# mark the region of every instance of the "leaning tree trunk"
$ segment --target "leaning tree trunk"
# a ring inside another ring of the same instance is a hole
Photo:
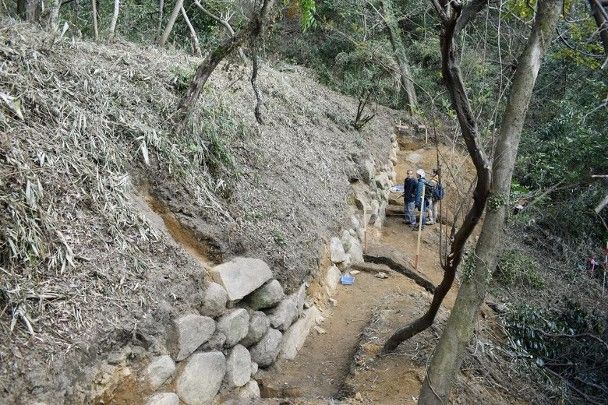
[[[442,68],[442,74],[451,99],[452,105],[457,114],[462,134],[469,153],[476,169],[477,180],[473,195],[473,204],[465,217],[461,226],[455,235],[444,266],[444,275],[442,280],[435,290],[431,304],[424,315],[397,331],[388,339],[383,348],[384,352],[392,351],[402,342],[423,331],[432,325],[443,300],[453,285],[457,269],[462,259],[466,242],[479,222],[485,208],[490,185],[490,165],[481,145],[478,128],[462,79],[460,70],[455,61],[456,50],[452,40],[457,33],[457,24],[460,13],[451,10],[452,14],[440,13],[443,27],[441,42],[443,59]],[[479,10],[472,11],[467,7],[477,7],[476,1],[468,4],[463,11],[463,15],[476,14]]]
[[[181,9],[183,6],[184,0],[176,0],[175,6],[170,16],[164,31],[158,40],[158,46],[164,46],[173,28],[175,22],[179,14]]]
[[[264,0],[259,10],[254,10],[254,14],[246,27],[242,28],[239,32],[225,40],[212,51],[202,62],[198,67],[194,77],[186,93],[179,103],[177,109],[176,115],[177,121],[183,125],[185,119],[190,113],[197,101],[204,86],[212,73],[220,62],[228,55],[238,48],[248,39],[258,36],[261,32],[265,21],[270,9],[273,7],[275,0]]]
[[[188,27],[190,34],[192,42],[193,50],[195,55],[200,57],[202,54],[198,37],[198,35],[195,30],[189,19],[184,7],[182,7],[181,10],[182,17],[183,17],[185,22]]]
[[[473,335],[475,323],[481,306],[484,300],[489,281],[496,264],[496,260],[506,219],[511,180],[524,121],[543,56],[548,48],[561,10],[561,0],[539,0],[533,26],[525,48],[518,61],[518,67],[514,76],[511,91],[501,125],[492,171],[492,182],[488,204],[488,208],[480,236],[472,260],[471,272],[465,275],[454,306],[439,342],[433,354],[421,391],[419,399],[419,404],[442,404],[447,402],[452,381],[461,364],[465,350]]]
[[[393,50],[395,59],[399,68],[400,75],[401,91],[404,106],[409,114],[414,114],[417,107],[417,100],[416,93],[409,63],[405,52],[405,48],[402,40],[400,30],[397,23],[392,6],[392,0],[383,0],[382,5],[384,13],[384,20],[388,31],[389,37]]]
[[[109,39],[114,39],[117,22],[119,16],[120,6],[120,0],[114,0],[114,7],[113,14],[109,30]]]
[[[214,14],[205,8],[199,0],[194,0],[194,2],[199,8],[199,9],[209,17],[213,19],[222,25],[227,31],[230,36],[234,36],[235,32],[227,19],[222,18]],[[240,58],[246,63],[247,59],[242,48],[239,46],[238,50]]]

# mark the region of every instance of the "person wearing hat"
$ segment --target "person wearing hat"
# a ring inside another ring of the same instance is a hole
[[[423,202],[422,199],[423,190],[426,186],[425,173],[423,169],[417,169],[416,173],[418,180],[416,190],[416,194],[415,205],[420,211],[420,220],[422,223],[422,225],[427,225],[426,216],[426,212],[428,208],[426,189],[425,192],[425,197]],[[414,222],[413,230],[417,229]]]

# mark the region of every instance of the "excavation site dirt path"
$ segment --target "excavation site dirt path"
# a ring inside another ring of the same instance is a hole
[[[387,336],[372,336],[372,342],[363,339],[365,331],[382,312],[391,309],[399,314],[395,319],[395,328],[400,321],[402,326],[424,313],[430,302],[432,295],[411,279],[397,272],[386,269],[380,269],[389,276],[381,279],[372,269],[356,273],[354,285],[338,285],[334,304],[328,304],[324,312],[325,320],[321,325],[321,329],[313,330],[302,349],[294,360],[280,360],[273,369],[264,373],[260,381],[262,397],[288,399],[289,403],[327,403],[328,398],[337,398],[346,402],[355,401],[369,403],[414,403],[413,398],[418,395],[425,369],[410,356],[404,356],[402,352],[386,356],[377,356],[385,339],[394,330],[385,330],[380,333]],[[366,253],[390,257],[401,263],[413,265],[416,250],[417,232],[404,223],[401,206],[393,199],[393,204],[388,207],[384,229],[380,230],[368,230]],[[435,285],[440,282],[443,272],[440,266],[438,253],[439,225],[433,225],[423,228],[418,272]],[[402,183],[407,170],[422,166],[429,169],[436,158],[436,149],[416,147],[417,162],[408,161],[413,150],[403,150],[398,154],[397,183]],[[443,303],[444,307],[451,308],[456,294],[452,291]],[[361,363],[378,358],[373,365]]]

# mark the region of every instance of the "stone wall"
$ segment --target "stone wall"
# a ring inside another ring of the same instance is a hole
[[[324,320],[322,310],[330,303],[343,273],[347,272],[352,264],[363,262],[365,239],[382,227],[390,189],[395,179],[397,142],[393,135],[390,159],[380,165],[368,157],[356,159],[358,172],[351,175],[352,200],[349,224],[337,235],[328,239],[326,250],[326,259],[321,262],[321,268],[311,272],[309,279],[291,294],[286,294],[267,263],[257,258],[238,257],[210,269],[210,281],[206,282],[201,293],[192,298],[192,311],[169,318],[164,339],[160,339],[145,357],[150,360],[131,375],[148,405],[207,404],[217,400],[226,401],[232,399],[248,400],[260,396],[260,391],[255,376],[259,368],[268,368],[280,358],[293,359],[302,347],[311,330]],[[310,284],[320,288],[309,289]]]

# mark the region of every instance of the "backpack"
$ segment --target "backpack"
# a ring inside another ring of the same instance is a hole
[[[443,199],[444,197],[445,191],[441,183],[437,183],[433,189],[432,194],[433,200],[438,201]]]

